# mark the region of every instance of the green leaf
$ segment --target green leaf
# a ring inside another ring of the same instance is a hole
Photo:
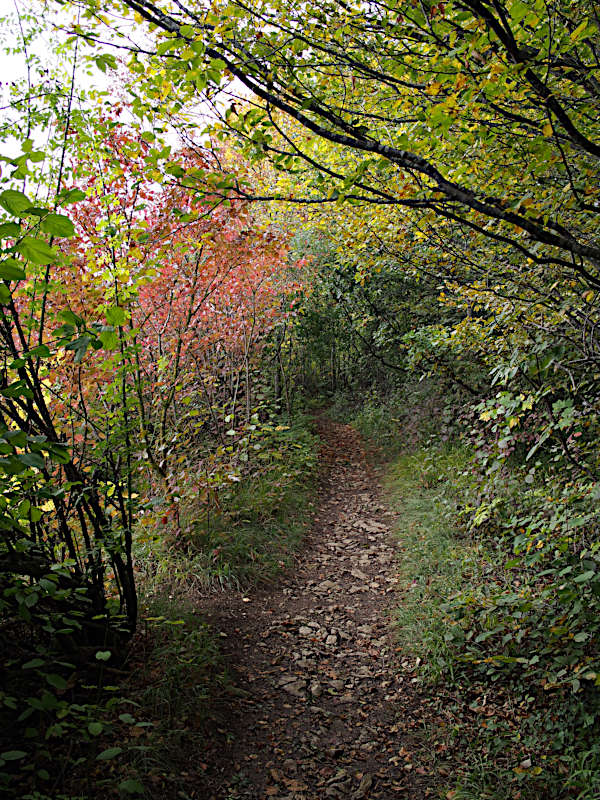
[[[165,165],[165,171],[169,174],[175,177],[180,178],[184,176],[185,172],[182,166],[179,164],[171,162]]]
[[[577,41],[582,35],[586,29],[588,24],[588,19],[586,18],[580,23],[570,35],[571,41]]]
[[[0,468],[5,474],[10,475],[16,475],[22,473],[26,469],[25,465],[20,462],[16,457],[12,456],[7,458],[0,458]]]
[[[87,195],[81,190],[77,188],[74,188],[67,191],[59,196],[59,204],[62,206],[74,203],[86,199]]]
[[[96,736],[101,734],[103,729],[102,723],[98,722],[90,722],[88,725],[88,730],[90,734]]]
[[[106,312],[106,317],[108,324],[117,327],[123,325],[126,319],[126,315],[124,309],[119,306],[115,306],[107,309]]]
[[[44,358],[50,357],[51,352],[48,346],[44,344],[41,344],[31,349],[26,355],[29,358],[33,357]]]
[[[67,683],[63,677],[57,674],[49,674],[45,676],[46,680],[50,685],[59,690],[63,690],[67,688]]]
[[[520,0],[513,0],[510,10],[511,18],[517,23],[521,21],[530,11],[530,9],[528,5]]]
[[[163,55],[177,48],[179,42],[175,39],[168,39],[170,40],[160,42],[156,49],[157,55]]]
[[[104,348],[105,349],[110,351],[116,349],[119,343],[118,334],[110,327],[106,327],[99,333],[99,338]]]
[[[588,570],[575,577],[574,582],[577,583],[582,583],[587,582],[596,575],[595,570]]]
[[[80,363],[88,347],[92,341],[92,337],[88,334],[83,334],[65,346],[65,350],[71,350],[75,352],[75,357],[74,359],[75,363]]]
[[[117,63],[114,55],[110,54],[102,54],[95,57],[94,59],[97,66],[103,73],[106,73],[107,68],[112,69],[116,69]]]
[[[24,380],[18,380],[10,384],[3,389],[0,390],[0,393],[5,397],[11,398],[24,397],[31,397],[33,396],[31,391]],[[6,434],[4,438],[8,438]]]
[[[77,315],[69,309],[64,309],[59,315],[66,323],[74,325],[79,325],[83,323],[83,319]]]
[[[41,230],[54,236],[65,237],[72,237],[75,233],[75,229],[73,223],[67,216],[53,213],[45,217],[41,224]]]
[[[25,596],[24,602],[26,607],[30,608],[34,606],[38,603],[39,598],[38,594],[33,592]]]
[[[39,454],[35,453],[26,453],[17,455],[17,458],[28,467],[34,467],[39,469],[43,469],[44,465],[44,460]]]
[[[0,238],[15,237],[19,236],[21,229],[17,223],[13,222],[9,222],[0,224]]]
[[[45,662],[43,659],[35,658],[22,665],[22,669],[34,669],[39,667],[44,666]]]
[[[103,651],[98,651],[95,656],[97,660],[103,661],[107,661],[110,659],[111,655],[111,651],[107,650]]]
[[[4,280],[21,280],[25,278],[26,274],[20,262],[12,258],[8,258],[1,262],[0,263],[0,278]]]
[[[123,752],[122,748],[118,747],[113,747],[105,750],[100,753],[96,758],[98,760],[110,760],[118,755]]]
[[[50,443],[48,447],[49,455],[52,461],[62,464],[67,464],[70,460],[70,452],[66,446],[58,443]]]
[[[0,753],[0,759],[6,761],[14,761],[19,760],[27,756],[27,754],[25,751],[15,750],[7,751]]]
[[[0,206],[10,213],[16,216],[20,216],[24,211],[32,206],[32,203],[26,195],[19,191],[7,189],[0,193]]]
[[[10,290],[4,284],[0,284],[0,305],[7,305],[10,303],[11,295]]]
[[[3,434],[3,438],[8,441],[12,444],[18,447],[24,447],[27,442],[27,436],[25,432],[21,430],[15,430],[11,431],[5,431]],[[22,385],[25,383],[21,380],[18,384]]]
[[[138,781],[134,779],[128,779],[121,782],[118,786],[118,790],[120,793],[133,794],[144,794],[144,788],[142,784]]]
[[[36,264],[44,265],[55,261],[57,257],[57,252],[47,244],[46,240],[30,237],[26,237],[20,242],[19,242],[15,249],[19,252],[26,258]]]

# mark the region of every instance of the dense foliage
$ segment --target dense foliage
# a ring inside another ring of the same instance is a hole
[[[28,75],[9,87],[3,125],[7,140],[1,184],[0,339],[2,366],[0,393],[1,476],[0,605],[4,677],[0,703],[3,732],[0,750],[0,787],[16,797],[38,787],[48,794],[79,781],[76,765],[95,755],[99,767],[124,753],[123,747],[101,748],[102,736],[131,723],[141,736],[149,722],[115,718],[124,701],[107,679],[128,654],[124,643],[137,630],[140,584],[144,610],[154,589],[173,592],[182,559],[195,557],[201,587],[262,579],[283,562],[302,525],[283,524],[314,472],[314,439],[300,420],[291,427],[280,419],[282,367],[276,357],[303,291],[302,271],[289,260],[285,235],[238,198],[224,199],[221,194],[228,181],[220,162],[227,159],[242,181],[245,170],[238,158],[193,143],[152,146],[121,103],[112,107],[79,88],[79,49],[70,52],[65,68],[39,69],[28,53],[41,29],[38,19],[18,16]],[[211,174],[216,192],[198,197],[177,182],[177,176],[190,169]],[[213,646],[201,630],[190,652],[200,661]],[[140,782],[121,774],[119,793],[139,793]],[[156,181],[157,166],[166,169],[171,181]],[[64,758],[51,757],[58,746]]]

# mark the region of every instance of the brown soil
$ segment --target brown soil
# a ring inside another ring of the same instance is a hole
[[[392,535],[394,515],[386,509],[376,471],[368,463],[359,435],[350,427],[322,420],[319,424],[323,441],[324,476],[318,511],[294,570],[281,578],[275,587],[247,594],[225,593],[211,602],[205,617],[222,635],[224,658],[233,676],[233,685],[217,710],[215,727],[207,737],[207,748],[190,767],[191,786],[187,797],[215,800],[320,800],[324,798],[362,799],[407,797],[414,800],[431,795],[424,767],[412,762],[423,713],[417,694],[412,665],[396,652],[393,622],[396,542]]]

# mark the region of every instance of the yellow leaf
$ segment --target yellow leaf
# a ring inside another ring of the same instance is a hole
[[[553,132],[553,130],[552,126],[549,122],[544,125],[544,126],[542,130],[544,137],[548,137],[552,136]]]

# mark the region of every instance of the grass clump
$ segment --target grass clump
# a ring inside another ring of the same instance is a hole
[[[404,652],[423,658],[423,674],[432,679],[439,679],[448,672],[450,654],[444,638],[446,619],[444,604],[454,592],[459,590],[466,574],[476,575],[480,567],[480,561],[486,557],[482,547],[470,545],[458,537],[454,520],[457,509],[456,493],[452,490],[444,476],[458,474],[465,468],[466,455],[463,451],[447,448],[434,451],[422,450],[400,456],[393,464],[388,473],[388,488],[392,504],[400,513],[400,526],[398,530],[399,572],[402,600],[396,611],[399,641]]]
[[[20,706],[12,703],[6,692],[1,693],[0,718],[4,724],[0,760],[1,797],[23,800],[86,800],[100,794],[111,800],[124,797],[155,798],[171,797],[186,786],[179,773],[185,769],[193,748],[204,748],[204,733],[213,698],[228,683],[215,634],[189,606],[162,600],[143,610],[138,632],[122,651],[110,644],[94,648],[80,664],[68,663],[58,656],[32,659],[23,674],[32,686],[20,686],[30,694]]]
[[[53,655],[33,660],[28,648],[12,662],[21,678],[20,693],[30,694],[31,709],[26,719],[22,708],[9,692],[0,693],[0,718],[14,721],[21,714],[23,747],[14,739],[14,724],[0,753],[8,753],[7,768],[0,759],[0,794],[25,800],[83,800],[101,793],[110,799],[194,796],[199,766],[189,769],[190,760],[203,752],[208,764],[215,731],[222,723],[222,704],[232,691],[221,655],[219,635],[203,622],[201,594],[217,588],[248,586],[270,580],[289,562],[303,535],[312,505],[312,495],[317,473],[318,440],[307,417],[285,424],[274,418],[262,423],[254,419],[224,447],[209,454],[199,453],[175,491],[161,497],[158,490],[147,505],[136,533],[135,556],[141,609],[137,634],[121,650],[107,643],[88,652],[84,667]],[[29,768],[28,757],[35,750],[36,775]]]
[[[443,444],[448,442],[456,424],[456,413],[451,401],[441,393],[440,385],[431,379],[413,380],[385,391],[377,388],[372,388],[361,393],[336,393],[327,413],[333,420],[351,424],[364,438],[375,451],[378,460],[388,460],[407,450],[411,451],[433,439]]]
[[[288,425],[266,425],[256,431],[244,453],[243,468],[229,474],[212,493],[191,492],[183,496],[177,510],[178,532],[173,534],[172,520],[170,535],[156,525],[139,532],[136,545],[143,591],[147,596],[180,595],[230,586],[239,588],[267,582],[290,563],[291,555],[300,543],[313,504],[311,497],[317,474],[318,440],[307,418],[299,418]]]
[[[122,688],[129,702],[131,713],[126,719],[130,726],[124,738],[134,745],[127,750],[125,769],[131,779],[144,786],[143,797],[159,797],[189,791],[187,771],[192,755],[206,750],[206,733],[214,701],[227,688],[228,678],[220,652],[218,636],[201,618],[196,609],[188,603],[158,597],[146,608],[143,618],[144,629],[132,647],[129,661],[130,675]]]

